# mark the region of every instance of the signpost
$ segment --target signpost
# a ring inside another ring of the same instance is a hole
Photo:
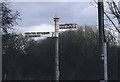
[[[50,32],[26,32],[25,35],[27,37],[41,37],[41,36],[50,34]]]
[[[69,23],[65,24],[61,24],[59,25],[60,29],[75,29],[79,27],[79,25],[74,23]]]
[[[78,28],[78,25],[73,23],[65,24],[60,24],[59,26],[59,18],[60,17],[56,16],[53,18],[54,20],[55,25],[54,23],[55,31],[56,32],[52,32],[52,36],[50,36],[55,38],[55,81],[58,82],[59,82],[60,73],[59,66],[59,29],[74,29]],[[26,32],[25,35],[25,37],[49,37],[44,35],[48,35],[51,33],[49,32]]]

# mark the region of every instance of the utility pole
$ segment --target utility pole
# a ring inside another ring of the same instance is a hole
[[[103,70],[104,68],[104,71],[102,71],[102,75],[103,75],[105,76],[101,78],[104,79],[104,82],[107,82],[108,78],[108,77],[107,73],[108,75],[107,68],[107,44],[105,39],[104,26],[104,8],[103,4],[104,6],[103,0],[98,0],[98,17],[99,31],[99,54],[101,57],[102,62],[101,60],[101,62],[102,66],[101,64]]]
[[[103,0],[98,0],[98,17],[99,31],[99,50],[101,57],[102,61],[104,57],[103,42],[104,44],[104,13],[103,4]]]
[[[60,73],[59,68],[59,17],[55,16],[54,18],[55,26],[55,37],[54,35],[55,39],[55,81],[58,82],[59,82],[59,77]]]
[[[107,82],[108,80],[108,75],[107,64],[108,66],[107,61],[107,42],[104,42],[104,82]]]
[[[0,68],[1,66],[0,71],[0,81],[2,82],[2,54],[3,56],[2,51],[2,28],[1,28],[0,28]],[[0,26],[1,27],[3,26],[1,24]]]

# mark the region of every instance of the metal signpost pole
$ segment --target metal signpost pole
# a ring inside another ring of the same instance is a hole
[[[59,82],[59,22],[58,24],[59,20],[59,17],[55,16],[54,18],[55,26],[55,37],[54,35],[55,39],[55,81],[58,82]]]

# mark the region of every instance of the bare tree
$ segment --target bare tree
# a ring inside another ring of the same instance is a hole
[[[107,2],[110,12],[109,12],[105,14],[111,14],[115,20],[116,18],[117,20],[120,25],[120,8],[118,8],[117,3],[113,0]],[[119,33],[120,33],[120,28],[116,25],[115,24],[112,19],[107,15],[107,17],[110,21],[114,26]],[[118,3],[118,5],[119,5],[119,4]],[[114,24],[113,24],[113,23],[114,23]]]
[[[118,33],[120,33],[120,27],[119,29],[118,24],[116,25],[114,21],[113,20],[113,19],[117,19],[117,20],[120,25],[120,8],[118,8],[117,3],[113,0],[110,1],[110,0],[106,2],[108,4],[109,10],[111,12],[105,11],[104,12],[104,13],[107,18],[112,24],[115,28]],[[98,6],[98,2],[95,0],[94,1]],[[112,14],[113,18],[111,18],[110,14],[111,16]],[[120,3],[120,2],[119,1],[119,3]]]

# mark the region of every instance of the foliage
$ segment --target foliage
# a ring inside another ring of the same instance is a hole
[[[17,60],[21,55],[25,54],[25,51],[24,51],[27,39],[24,38],[23,35],[19,34],[20,35],[14,34],[6,34],[2,36],[2,52],[3,58],[2,56],[3,60],[2,62],[3,64],[3,69],[4,67],[3,71],[3,75],[7,72],[11,75],[9,75],[10,77],[13,76],[13,77],[15,76],[10,74],[12,74],[11,71],[13,72],[13,71],[16,72],[15,68],[19,70],[20,69],[17,63],[18,60]],[[11,70],[10,72],[9,70],[10,68]],[[4,71],[5,69],[6,71]]]
[[[18,11],[15,11],[15,12],[11,9],[9,8],[9,4],[4,2],[3,2],[1,3],[0,4],[0,8],[1,6],[0,11],[0,26],[1,24],[0,28],[2,28],[3,33],[8,33],[8,29],[12,29],[10,28],[17,24],[16,20],[21,18],[19,18],[20,15]]]
[[[17,39],[14,35],[9,35],[10,37],[8,40],[4,39],[8,43],[7,45],[5,53],[3,56],[3,69],[4,67],[3,73],[3,77],[5,73],[7,74],[6,79],[9,80],[54,80],[55,68],[55,42],[55,38],[48,38],[41,40],[39,40],[35,41],[34,39],[26,40],[24,36],[23,35],[21,39],[19,35]],[[102,76],[103,69],[101,65],[101,59],[99,55],[98,54],[98,32],[92,27],[88,26],[84,26],[77,30],[70,30],[63,32],[60,33],[59,43],[60,47],[59,46],[60,64],[60,79],[63,80],[100,80]],[[117,67],[118,57],[118,53],[117,53],[120,48],[115,45],[112,44],[113,41],[113,44],[115,40],[114,39],[110,37],[105,37],[108,38],[108,58],[109,64],[108,62],[109,78],[110,80],[114,80],[118,79],[117,72],[118,74]],[[21,46],[24,45],[25,47],[21,49],[20,46]],[[111,37],[110,33],[107,34]],[[23,53],[23,49],[24,51],[26,53]],[[18,46],[15,45],[17,44]]]

